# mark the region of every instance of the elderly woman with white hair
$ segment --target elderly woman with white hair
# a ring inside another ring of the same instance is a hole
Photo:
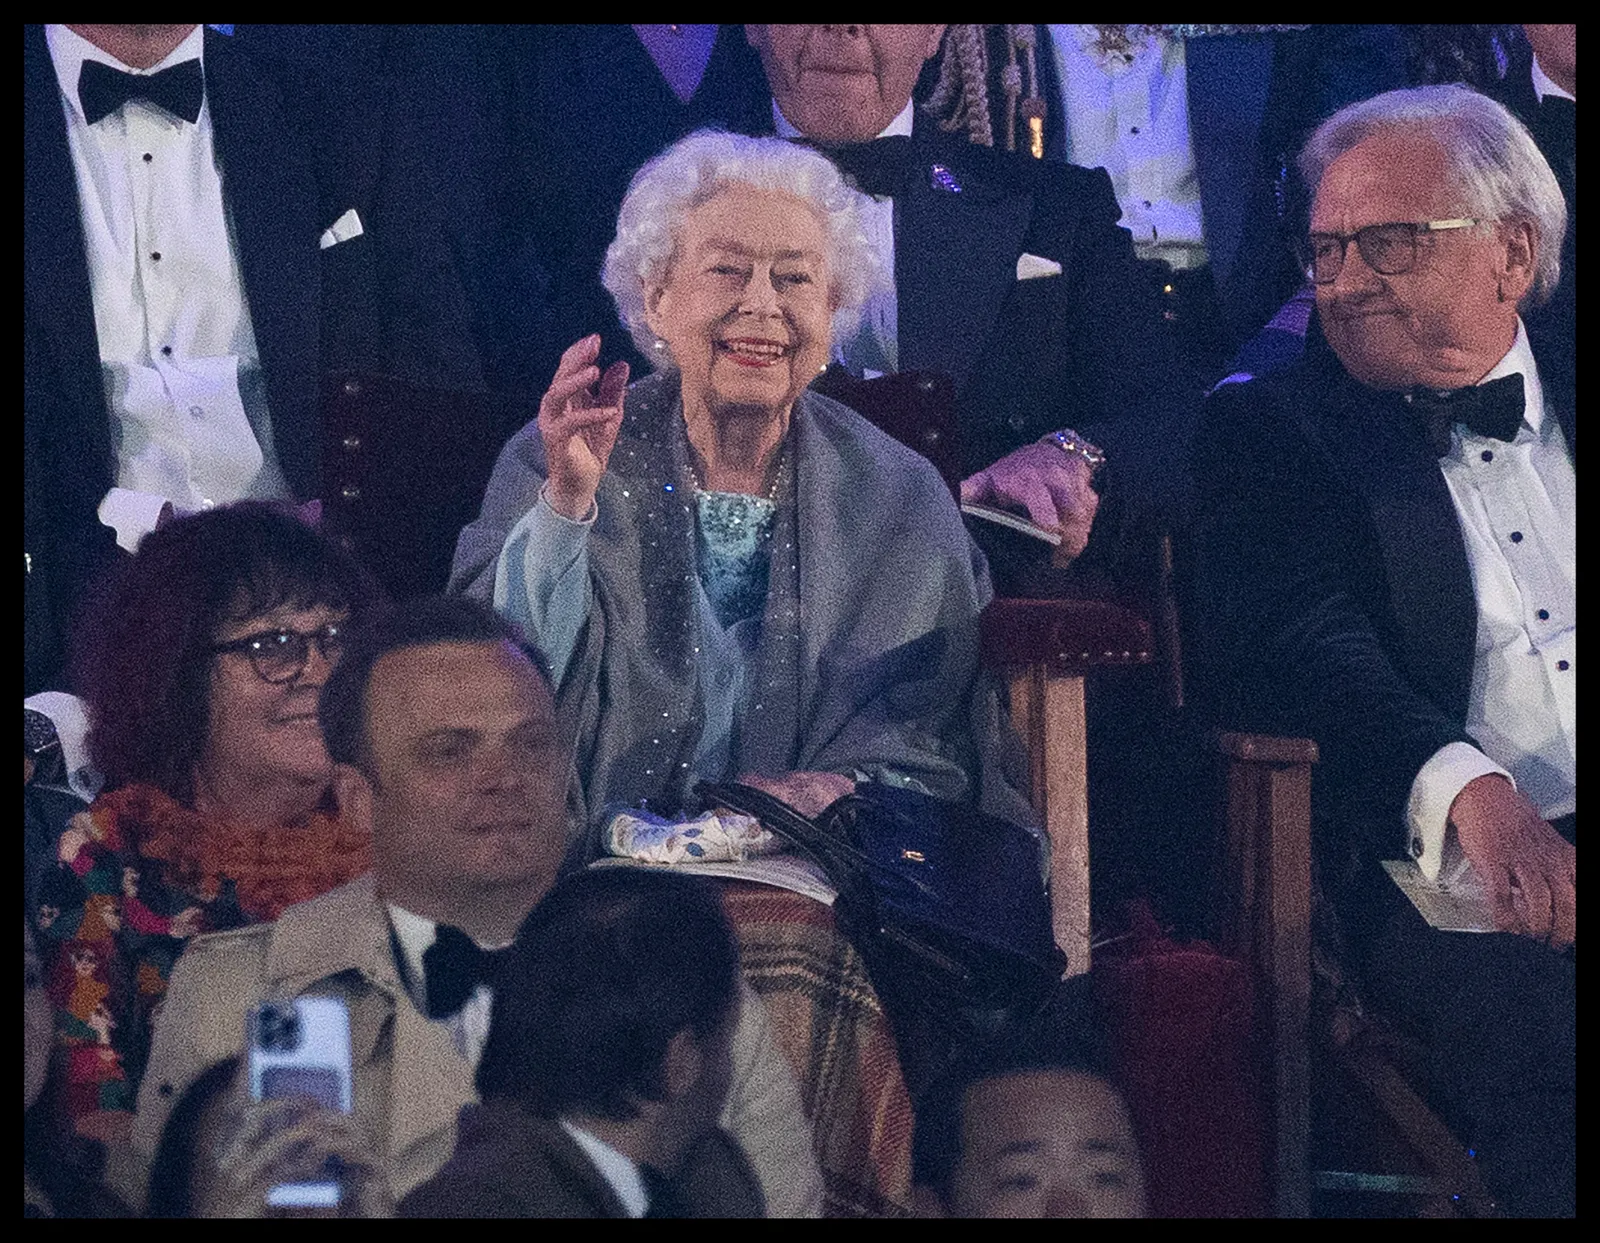
[[[576,795],[591,827],[607,808],[644,805],[669,815],[690,804],[696,780],[744,779],[813,814],[866,778],[913,786],[947,798],[977,800],[977,762],[968,711],[977,668],[977,617],[991,590],[950,495],[932,466],[843,406],[808,389],[879,279],[848,189],[830,161],[795,143],[705,131],[682,140],[637,172],[624,203],[603,276],[624,321],[659,371],[629,387],[626,363],[600,370],[601,340],[591,335],[568,348],[535,421],[505,447],[478,520],[461,534],[453,587],[488,598],[546,652],[565,719],[576,732]]]

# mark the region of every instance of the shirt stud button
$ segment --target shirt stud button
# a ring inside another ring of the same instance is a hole
[[[161,352],[163,356],[171,356],[172,352],[172,347],[170,345],[161,347]]]
[[[1556,666],[1559,671],[1567,671],[1570,667],[1570,663],[1566,660],[1558,660]]]
[[[153,160],[153,153],[145,152],[142,157],[144,163],[151,163]]]
[[[1550,615],[1548,610],[1541,608],[1536,613],[1537,618],[1542,621],[1548,620]]]
[[[1510,537],[1511,542],[1520,544],[1523,540],[1523,533],[1519,531],[1514,531],[1510,533]]]
[[[151,252],[151,257],[152,261],[160,261],[162,257],[161,252],[155,251],[157,252]]]
[[[1481,460],[1485,462],[1492,462],[1494,459],[1494,454],[1492,450],[1483,450],[1481,454]]]

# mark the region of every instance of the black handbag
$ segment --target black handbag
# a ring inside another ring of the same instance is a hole
[[[864,783],[810,820],[767,793],[741,784],[702,784],[696,790],[704,805],[748,814],[817,863],[840,894],[834,909],[842,931],[860,951],[897,1034],[906,1081],[914,1093],[952,1060],[1022,1029],[1046,1005],[1062,976],[1067,959],[1054,943],[1048,890],[1040,865],[1041,840],[1029,830],[967,807],[901,788]]]

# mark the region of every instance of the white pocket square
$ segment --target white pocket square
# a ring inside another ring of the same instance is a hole
[[[1016,277],[1019,281],[1060,275],[1062,271],[1061,263],[1030,253],[1022,253],[1017,262]]]
[[[356,210],[352,208],[345,212],[326,230],[322,234],[319,241],[319,248],[324,250],[362,235],[364,230]]]

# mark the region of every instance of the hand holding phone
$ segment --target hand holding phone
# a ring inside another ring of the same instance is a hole
[[[301,1179],[273,1184],[266,1193],[266,1204],[272,1209],[338,1209],[342,1203],[341,1179],[322,1177],[325,1168],[339,1169],[338,1147],[328,1148],[319,1164],[305,1160],[339,1135],[326,1135],[328,1113],[348,1115],[352,1108],[351,1060],[348,1011],[341,998],[303,997],[290,1000],[264,1002],[253,1010],[249,1019],[249,1082],[252,1101],[296,1103],[299,1108],[261,1112],[260,1124],[291,1125],[280,1134],[263,1133],[249,1152],[261,1170],[292,1162],[306,1171]],[[240,1141],[252,1131],[248,1126]]]

